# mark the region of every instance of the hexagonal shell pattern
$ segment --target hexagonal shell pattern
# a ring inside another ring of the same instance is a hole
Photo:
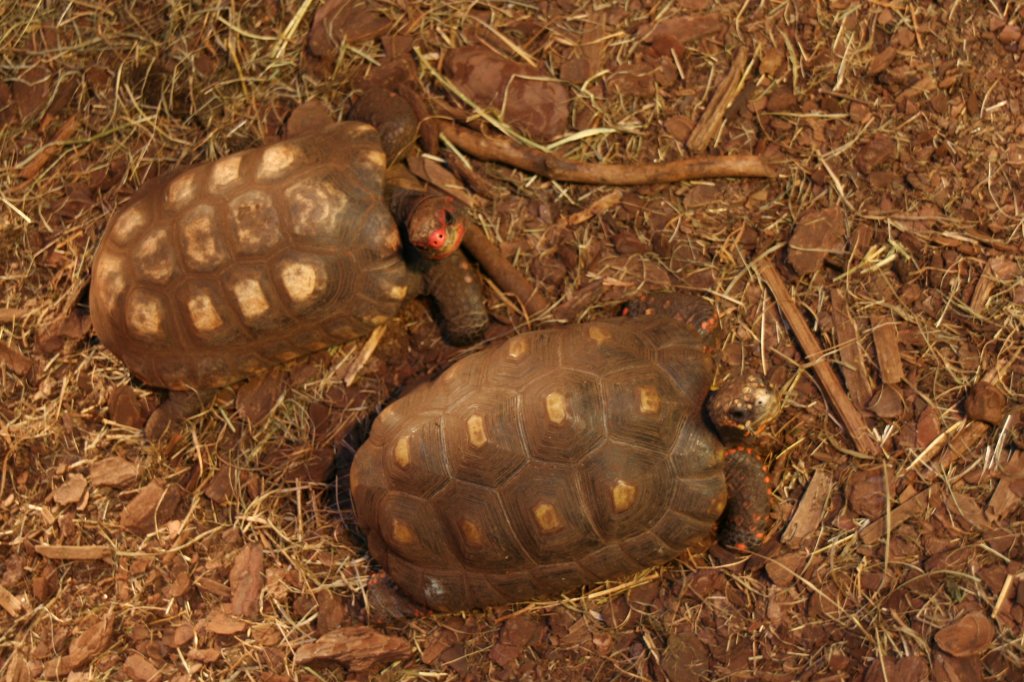
[[[177,389],[212,387],[231,383],[262,367],[368,334],[379,322],[395,315],[412,277],[400,255],[397,228],[382,201],[383,158],[376,131],[363,123],[345,122],[313,134],[238,153],[148,183],[113,214],[95,255],[90,296],[91,318],[99,339],[145,383]]]
[[[722,510],[726,492],[719,440],[705,426],[700,412],[711,381],[711,363],[703,343],[691,330],[663,318],[624,318],[526,333],[461,359],[434,381],[389,405],[379,416],[353,462],[350,478],[356,519],[367,534],[370,551],[403,590],[432,609],[452,610],[554,595],[594,580],[611,579],[672,558],[697,538],[708,534]],[[409,540],[434,534],[434,540],[414,545]]]

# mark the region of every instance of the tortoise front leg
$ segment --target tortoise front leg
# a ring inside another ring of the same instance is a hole
[[[463,347],[481,340],[489,324],[489,319],[483,295],[483,284],[479,273],[462,252],[457,250],[447,258],[439,261],[430,261],[425,265],[424,277],[427,293],[435,300],[444,323],[444,331],[447,342]]]
[[[728,502],[719,522],[718,539],[720,544],[746,551],[754,550],[764,540],[769,521],[770,503],[769,477],[766,469],[751,447],[741,446],[725,450],[723,454],[728,496]]]

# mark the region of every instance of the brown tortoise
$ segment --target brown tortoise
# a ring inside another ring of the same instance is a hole
[[[719,524],[719,542],[744,548],[760,542],[768,516],[769,500],[763,468],[749,447],[726,446],[775,415],[778,400],[758,376],[748,374],[729,381],[708,399],[713,377],[716,317],[708,304],[691,297],[668,295],[649,298],[627,317],[525,333],[460,360],[429,385],[422,386],[383,409],[354,459],[349,477],[356,519],[366,534],[370,552],[408,597],[437,610],[455,610],[561,594],[589,582],[615,578],[672,559]]]
[[[90,294],[91,317],[98,337],[145,383],[174,389],[225,386],[269,366],[364,335],[394,315],[404,300],[424,288],[437,299],[451,342],[465,345],[478,339],[488,323],[478,279],[458,249],[463,225],[450,197],[423,194],[416,180],[394,163],[415,140],[416,119],[403,99],[375,92],[358,104],[355,117],[375,122],[345,121],[318,131],[208,162],[148,183],[114,214],[96,252]],[[395,218],[407,226],[405,250]],[[416,253],[441,261],[433,267]]]

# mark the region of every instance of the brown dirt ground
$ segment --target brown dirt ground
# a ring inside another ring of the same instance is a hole
[[[1024,680],[1024,447],[1020,417],[1024,388],[1024,225],[1020,191],[1024,177],[1023,7],[1017,2],[814,2],[810,0],[595,3],[359,3],[241,0],[226,3],[42,3],[8,0],[0,33],[0,292],[0,674],[6,682],[58,677],[71,680],[588,679],[729,680]],[[92,254],[110,211],[148,177],[275,138],[296,106],[319,98],[339,117],[368,83],[411,75],[433,110],[480,121],[472,106],[452,94],[479,79],[442,68],[463,45],[483,45],[563,84],[538,82],[508,106],[503,117],[539,141],[585,130],[557,150],[580,161],[643,164],[699,154],[756,153],[774,164],[778,178],[696,181],[622,189],[550,181],[494,163],[472,162],[481,226],[556,305],[528,324],[509,301],[489,291],[496,338],[516,329],[605,314],[636,291],[674,287],[714,299],[731,332],[723,353],[724,372],[748,363],[763,366],[786,397],[782,419],[765,435],[775,500],[771,540],[752,557],[712,548],[618,583],[552,601],[368,627],[364,586],[372,569],[327,483],[335,451],[344,453],[392,391],[452,360],[422,302],[408,306],[349,388],[342,382],[361,346],[339,347],[204,400],[203,411],[163,438],[148,439],[141,428],[163,395],[138,384],[91,335],[84,299]]]

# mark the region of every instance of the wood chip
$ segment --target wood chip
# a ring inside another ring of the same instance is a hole
[[[67,656],[72,669],[77,669],[92,659],[101,652],[105,651],[110,644],[113,631],[113,616],[105,616],[85,629],[71,642]]]
[[[138,476],[138,466],[121,457],[113,456],[94,461],[91,465],[88,480],[95,487],[104,486],[121,489],[135,482]]]
[[[196,661],[208,664],[213,663],[220,659],[221,655],[221,650],[218,648],[194,648],[189,651],[186,657],[189,660]]]
[[[308,48],[313,55],[323,58],[333,58],[342,44],[353,44],[375,39],[383,35],[388,29],[391,23],[387,18],[376,10],[373,3],[362,0],[327,0],[316,11],[309,31]]]
[[[278,367],[246,381],[240,386],[236,395],[236,407],[240,415],[252,425],[257,425],[265,419],[280,399],[286,388],[282,371]]]
[[[28,181],[35,177],[45,165],[51,161],[60,151],[64,143],[68,141],[78,129],[79,122],[77,116],[72,115],[68,120],[64,122],[52,141],[38,151],[20,170],[20,176]],[[27,186],[27,182],[18,186],[23,188]]]
[[[374,665],[403,659],[411,654],[411,646],[404,638],[386,635],[366,626],[350,626],[337,629],[322,636],[314,642],[299,646],[295,654],[295,664],[302,665],[318,661],[331,660],[345,664],[353,671],[367,670]]]
[[[504,58],[489,48],[481,45],[470,45],[454,48],[446,54],[443,68],[453,85],[476,105],[500,113],[502,120],[534,139],[544,142],[554,140],[565,132],[568,126],[570,94],[564,84],[554,79],[543,69]]]
[[[701,38],[715,34],[725,28],[723,16],[717,13],[708,14],[679,16],[662,20],[652,27],[648,25],[641,26],[638,33],[643,43],[651,43],[655,51],[660,55],[683,54],[685,44]]]
[[[214,502],[221,505],[226,504],[232,495],[233,491],[233,482],[236,472],[235,468],[228,464],[223,464],[209,480],[202,490],[203,494],[209,499]]]
[[[765,563],[765,570],[770,580],[779,587],[785,587],[790,585],[794,582],[802,567],[807,561],[807,557],[801,552],[791,552],[775,557],[769,558]]]
[[[210,617],[201,622],[200,627],[210,633],[221,635],[235,635],[245,631],[249,625],[245,621],[233,615],[218,609],[211,614]]]
[[[260,608],[259,597],[265,584],[263,552],[259,546],[250,544],[243,547],[235,557],[229,576],[229,582],[232,591],[231,604],[231,612],[243,618],[254,619],[259,615]]]
[[[348,608],[332,590],[322,590],[316,594],[317,602],[317,611],[316,630],[318,634],[322,635],[338,628],[349,618]]]
[[[6,367],[19,376],[25,376],[33,368],[33,361],[22,353],[17,349],[4,343],[0,342],[0,367]]]
[[[968,418],[996,425],[1002,422],[1006,415],[1007,399],[1004,393],[997,387],[985,381],[980,381],[973,386],[968,394],[964,404],[965,412]]]
[[[888,516],[884,515],[865,526],[858,533],[863,543],[871,545],[881,539],[887,530],[887,523],[889,532],[911,518],[919,518],[927,507],[928,498],[934,488],[930,487],[915,494],[902,504],[891,511]]]
[[[109,395],[107,403],[109,416],[112,421],[133,428],[141,428],[145,425],[148,414],[142,401],[130,385],[122,385],[114,388]]]
[[[195,579],[195,584],[200,590],[222,598],[229,598],[231,595],[231,588],[222,583],[207,577],[203,576]]]
[[[125,507],[121,513],[120,524],[123,530],[139,535],[144,535],[153,532],[176,516],[182,497],[181,489],[175,485],[164,486],[161,482],[153,481],[143,488],[136,495]]]
[[[737,51],[729,69],[710,101],[698,120],[686,143],[687,149],[695,153],[703,153],[717,137],[730,107],[743,89],[746,76],[749,71],[748,48],[742,45]]]
[[[5,611],[13,618],[17,618],[24,609],[24,604],[13,594],[0,584],[0,607]]]
[[[951,437],[945,449],[939,457],[938,464],[940,468],[946,468],[957,462],[973,458],[977,458],[983,455],[981,444],[987,438],[991,428],[988,424],[978,421],[968,421],[964,428]]]
[[[841,362],[841,369],[846,387],[853,402],[859,407],[865,406],[870,398],[873,390],[866,366],[865,357],[856,324],[850,312],[844,290],[839,287],[832,287],[830,295],[837,345]]]
[[[158,668],[145,657],[137,653],[133,653],[126,658],[120,671],[130,679],[136,682],[151,682],[160,679],[160,672]]]
[[[82,498],[85,492],[87,485],[87,481],[85,477],[80,474],[74,473],[69,475],[65,481],[53,491],[53,501],[60,506],[73,505],[77,504]]]
[[[193,640],[195,636],[195,630],[191,623],[183,623],[176,626],[164,635],[162,643],[171,648],[177,649],[182,647]]]
[[[787,260],[797,273],[803,275],[815,273],[821,270],[826,258],[831,254],[841,253],[843,240],[846,230],[843,212],[836,207],[808,212],[801,216],[788,243]]]
[[[40,544],[34,546],[34,551],[45,558],[57,560],[72,560],[77,561],[100,560],[106,559],[112,556],[112,550],[109,546],[95,545],[48,545]]]
[[[797,546],[805,539],[818,530],[832,490],[832,476],[823,469],[817,469],[812,476],[786,528],[781,537],[781,542],[786,545]]]
[[[993,494],[989,499],[985,512],[986,518],[991,521],[998,521],[1020,508],[1021,501],[1024,496],[1024,478],[1013,476],[1010,472],[1015,472],[1019,467],[1024,466],[1024,451],[1016,451],[1000,469],[1000,479]]]
[[[979,315],[983,312],[996,286],[1003,283],[1014,280],[1020,275],[1021,265],[1017,260],[1001,256],[997,256],[987,262],[982,272],[981,277],[974,290],[969,303],[970,308]]]
[[[4,682],[33,682],[34,676],[27,660],[21,653],[15,651],[9,656]]]
[[[935,633],[935,643],[944,651],[955,657],[963,657],[981,654],[995,638],[995,628],[991,620],[982,613],[975,611],[967,614]]]
[[[872,334],[879,366],[879,370],[883,384],[894,385],[902,381],[905,376],[902,359],[899,350],[896,322],[891,317],[882,315],[872,315]]]
[[[800,346],[803,350],[823,387],[830,402],[836,410],[850,437],[860,452],[867,455],[877,456],[881,454],[878,444],[871,438],[869,430],[863,416],[844,391],[836,374],[826,360],[820,344],[805,320],[801,311],[793,300],[781,275],[772,263],[762,259],[758,264],[758,270],[774,296],[784,317],[789,324]]]

